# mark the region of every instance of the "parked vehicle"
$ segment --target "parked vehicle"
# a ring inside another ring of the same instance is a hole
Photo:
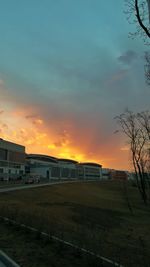
[[[40,178],[37,176],[29,176],[25,177],[25,184],[29,184],[38,183],[40,182]]]
[[[25,184],[33,184],[34,183],[34,179],[33,178],[29,178],[25,180]]]

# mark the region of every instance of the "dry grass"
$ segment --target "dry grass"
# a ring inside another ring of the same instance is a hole
[[[1,214],[12,217],[29,225],[33,225],[48,232],[51,232],[81,246],[88,248],[102,255],[113,259],[120,262],[126,266],[137,266],[142,267],[150,266],[149,254],[150,252],[150,239],[149,234],[150,216],[150,210],[144,206],[139,197],[137,189],[128,185],[128,195],[133,211],[133,215],[130,211],[127,204],[123,182],[106,181],[108,182],[77,183],[71,184],[55,185],[48,187],[29,189],[6,193],[1,194],[0,199],[0,206]]]
[[[12,225],[0,222],[0,248],[4,251],[14,260],[22,267],[63,267],[61,266],[70,267],[84,267],[82,266],[91,267],[89,266],[98,267],[108,267],[108,266],[102,265],[100,260],[94,258],[71,248],[63,246],[62,244],[43,238],[37,234],[30,232],[28,232]]]

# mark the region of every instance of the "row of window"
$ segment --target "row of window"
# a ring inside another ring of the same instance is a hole
[[[0,174],[2,174],[6,173],[6,171],[5,173],[3,168],[0,168]],[[9,174],[13,173],[11,174],[14,174],[14,170],[13,172],[10,168],[8,171]],[[19,174],[23,174],[24,173],[23,170],[19,170]],[[15,173],[18,174],[18,170],[15,170]]]
[[[21,165],[21,164],[14,163],[5,161],[0,161],[0,167],[7,167],[20,169]]]
[[[8,161],[13,162],[24,163],[25,161],[25,153],[18,152],[14,151],[9,151],[6,149],[0,148],[0,160]]]
[[[59,176],[66,178],[66,177],[70,177],[74,178],[77,177],[77,170],[73,169],[54,167],[52,167],[51,170],[51,177],[61,177]]]

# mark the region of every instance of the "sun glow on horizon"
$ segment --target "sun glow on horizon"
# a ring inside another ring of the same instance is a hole
[[[78,161],[79,162],[93,162],[100,164],[104,167],[109,168],[117,168],[117,164],[116,159],[112,157],[111,159],[110,155],[109,153],[108,158],[103,159],[97,154],[96,153],[94,157],[89,156],[84,153],[82,153],[82,147],[80,147],[80,151],[75,148],[67,146],[62,146],[58,147],[54,144],[47,145],[49,142],[49,137],[45,134],[37,133],[36,131],[36,136],[32,137],[26,135],[26,139],[24,141],[22,137],[18,138],[18,134],[16,130],[14,135],[14,132],[12,137],[8,136],[10,135],[0,134],[3,139],[24,145],[26,148],[26,153],[30,153],[32,154],[36,153],[39,154],[43,154],[56,157],[59,158],[66,158]],[[119,169],[121,168],[118,165]]]
[[[12,107],[11,109],[6,112],[0,112],[0,135],[3,139],[24,145],[27,153],[32,153],[43,154],[60,158],[66,158],[78,161],[79,162],[93,162],[101,164],[103,167],[116,168],[129,168],[124,163],[122,157],[126,155],[128,151],[126,146],[121,146],[121,148],[118,148],[118,155],[113,155],[114,152],[109,149],[109,146],[106,146],[97,141],[96,146],[94,146],[93,137],[95,133],[95,129],[90,129],[86,134],[81,132],[79,128],[73,126],[73,121],[68,122],[64,122],[59,125],[59,123],[55,123],[55,119],[51,122],[50,127],[47,123],[41,116],[37,115],[37,111],[32,110],[26,111],[26,109],[21,108],[16,110],[16,107]],[[68,124],[72,125],[71,132],[67,128]]]

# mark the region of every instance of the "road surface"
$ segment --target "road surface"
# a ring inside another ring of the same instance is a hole
[[[79,182],[79,179],[78,181],[76,180],[74,181],[64,181],[52,182],[41,184],[43,183],[39,184],[25,185],[20,186],[22,185],[19,185],[15,187],[16,186],[10,187],[0,188],[0,193],[7,192],[15,191],[25,189],[27,189],[41,187],[54,185],[61,184],[70,183]]]

